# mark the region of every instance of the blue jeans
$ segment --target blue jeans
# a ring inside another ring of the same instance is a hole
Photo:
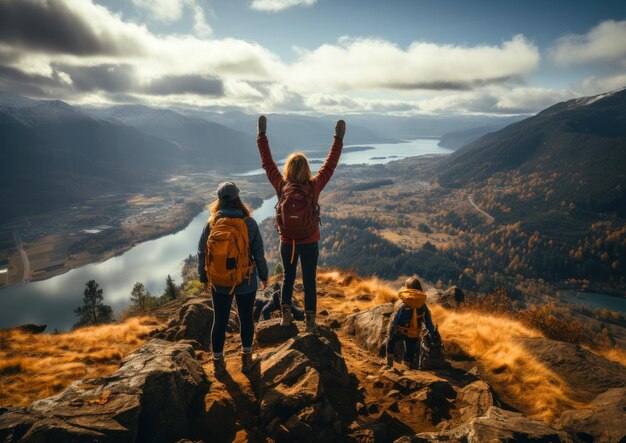
[[[316,275],[319,252],[318,242],[307,244],[295,245],[295,253],[293,263],[291,263],[292,251],[292,244],[287,244],[281,243],[280,250],[283,268],[283,280],[281,294],[281,305],[292,305],[293,286],[295,282],[298,260],[300,258],[303,279],[304,291],[304,303],[306,311],[316,311]]]

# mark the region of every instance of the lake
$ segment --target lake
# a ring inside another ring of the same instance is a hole
[[[116,313],[120,313],[129,302],[130,293],[135,282],[142,282],[153,295],[159,295],[162,291],[168,273],[178,283],[182,282],[181,271],[183,260],[191,254],[196,254],[198,241],[209,214],[202,211],[180,232],[142,243],[122,254],[100,263],[89,264],[43,281],[20,283],[0,290],[0,328],[30,323],[49,325],[47,331],[70,329],[76,319],[73,312],[76,307],[82,304],[82,294],[86,281],[95,279],[103,289],[104,303],[111,305]],[[449,150],[437,146],[438,140],[422,139],[396,144],[371,144],[372,150],[345,153],[341,159],[340,164],[384,163],[404,157],[428,154],[448,154]],[[266,200],[253,214],[259,223],[265,218],[273,216],[276,196]],[[311,163],[312,169],[317,170],[321,163]],[[263,173],[262,169],[247,174]]]
[[[606,308],[611,311],[616,311],[626,315],[626,299],[618,297],[603,294],[586,292],[563,291],[563,295],[562,299],[570,303],[581,305],[591,308],[600,308],[598,309]]]

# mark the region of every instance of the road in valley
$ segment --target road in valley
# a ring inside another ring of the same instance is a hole
[[[470,193],[470,195],[468,195],[468,200],[473,207],[481,213],[490,219],[491,223],[495,221],[495,218],[484,211],[476,205],[473,199],[473,197]]]

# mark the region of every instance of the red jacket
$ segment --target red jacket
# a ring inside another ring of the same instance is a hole
[[[315,197],[315,203],[317,204],[319,195],[330,179],[338,163],[342,151],[343,143],[335,138],[328,155],[324,163],[317,173],[311,180],[313,186]],[[265,134],[257,137],[257,143],[262,161],[262,166],[265,171],[270,182],[279,196],[286,181],[272,157],[267,137]],[[308,238],[296,241],[296,244],[305,244],[317,242],[320,238],[319,225],[315,232]],[[281,236],[281,243],[291,244],[292,241]]]

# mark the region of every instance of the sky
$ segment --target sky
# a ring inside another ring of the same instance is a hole
[[[223,111],[341,114],[370,113],[406,115],[423,114],[511,114],[534,113],[554,103],[575,97],[595,94],[626,87],[626,1],[544,1],[306,0],[0,0],[0,91],[38,98],[60,99],[78,105],[103,105],[135,103],[167,107],[184,106]]]

